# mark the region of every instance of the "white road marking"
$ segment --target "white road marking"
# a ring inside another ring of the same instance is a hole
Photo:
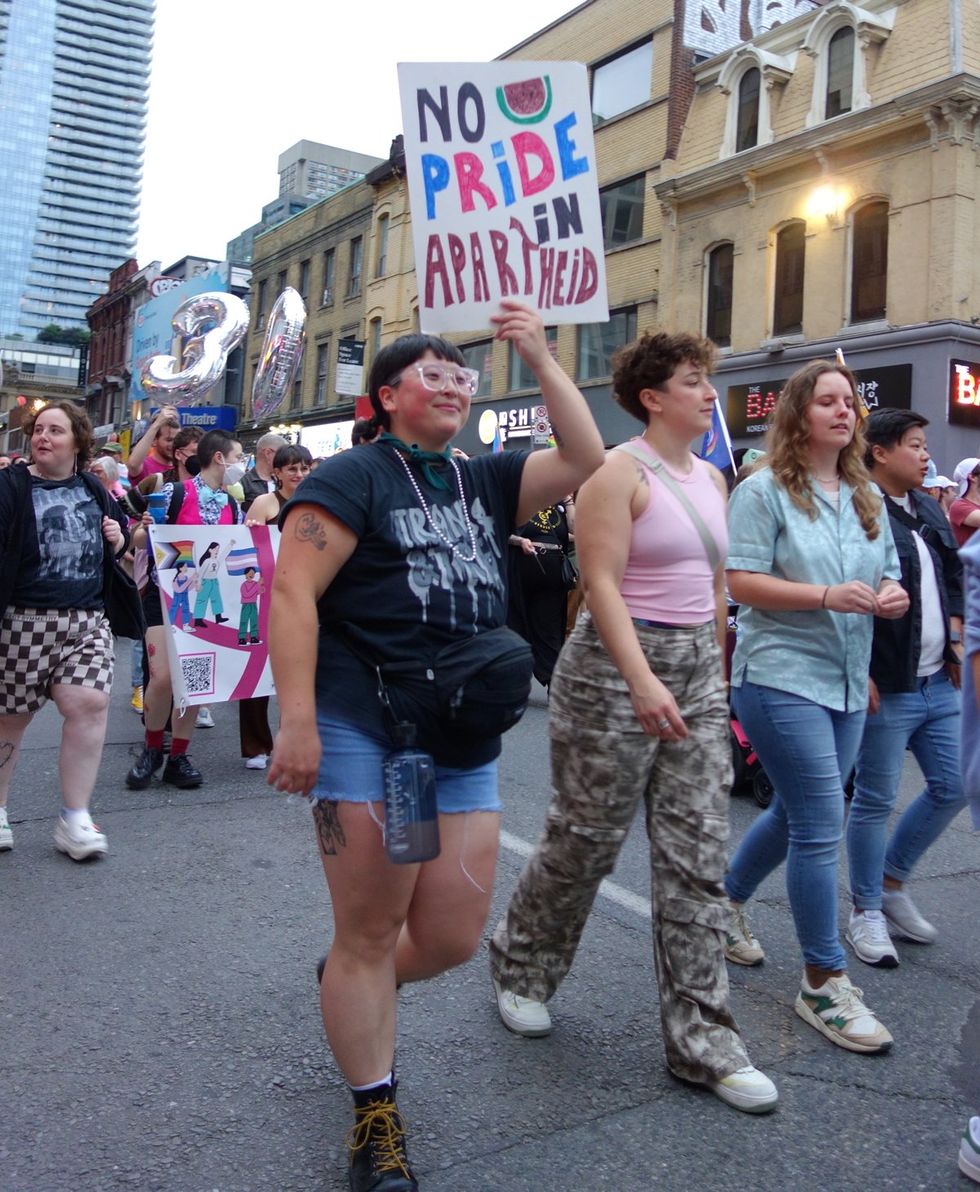
[[[652,917],[651,901],[633,893],[608,879],[601,881],[598,894],[648,920]],[[526,859],[532,855],[535,847],[524,840],[504,830],[500,830],[500,843],[502,847]]]

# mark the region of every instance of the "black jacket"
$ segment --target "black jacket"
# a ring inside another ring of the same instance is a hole
[[[949,616],[963,616],[962,569],[952,531],[939,503],[913,489],[910,494],[912,513],[908,513],[886,495],[884,499],[901,567],[901,583],[910,596],[908,612],[898,620],[875,618],[870,674],[882,695],[915,691],[922,636],[921,571],[919,555],[912,536],[917,531],[925,542],[933,559],[946,628],[945,661],[956,663],[958,659],[951,649],[949,634]]]
[[[257,497],[267,494],[270,490],[266,481],[261,478],[254,466],[245,473],[241,482],[244,496],[244,500],[242,504],[243,511],[247,512],[252,503]]]
[[[37,566],[40,560],[30,474],[26,466],[17,464],[0,471],[0,616],[8,608],[21,566]],[[82,472],[81,478],[99,505],[104,516],[110,516],[119,523],[123,531],[124,544],[119,553],[123,553],[129,541],[126,515],[93,474]],[[114,583],[113,554],[105,542],[103,564],[103,596],[106,601]]]

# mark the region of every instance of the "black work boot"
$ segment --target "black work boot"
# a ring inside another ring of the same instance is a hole
[[[125,780],[126,786],[133,790],[145,789],[150,786],[154,774],[163,765],[164,759],[163,751],[144,745],[141,755],[127,774]]]
[[[353,1093],[355,1108],[355,1124],[347,1136],[349,1155],[349,1181],[352,1192],[417,1192],[418,1185],[408,1163],[404,1122],[395,1102],[397,1083],[393,1081],[390,1085]]]
[[[162,776],[164,782],[175,785],[181,789],[190,789],[198,787],[203,783],[203,775],[191,762],[187,753],[169,757]]]

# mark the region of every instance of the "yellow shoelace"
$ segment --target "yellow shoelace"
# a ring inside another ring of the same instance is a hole
[[[367,1107],[356,1109],[356,1120],[347,1137],[347,1146],[352,1153],[373,1142],[376,1170],[380,1173],[398,1170],[408,1179],[412,1176],[407,1164],[404,1146],[405,1128],[399,1111],[393,1102],[385,1100],[371,1101]]]

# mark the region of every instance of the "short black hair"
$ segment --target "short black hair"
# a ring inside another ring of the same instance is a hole
[[[406,368],[420,360],[427,351],[431,351],[438,359],[461,365],[466,364],[462,352],[455,344],[441,337],[419,333],[412,333],[400,337],[382,349],[374,360],[369,374],[368,391],[374,413],[371,421],[373,425],[387,429],[390,423],[389,414],[382,408],[379,394],[380,388],[389,383]]]
[[[220,429],[215,429],[205,433],[199,441],[198,446],[197,457],[202,469],[209,466],[218,452],[227,455],[236,441],[231,435]]]
[[[280,469],[296,463],[306,463],[312,466],[312,456],[308,448],[300,444],[285,444],[277,449],[273,462],[273,468]]]
[[[904,436],[910,429],[927,427],[929,420],[922,415],[912,410],[885,408],[878,408],[870,413],[864,421],[863,427],[866,445],[864,463],[869,470],[874,466],[873,447],[891,448],[899,444]]]

